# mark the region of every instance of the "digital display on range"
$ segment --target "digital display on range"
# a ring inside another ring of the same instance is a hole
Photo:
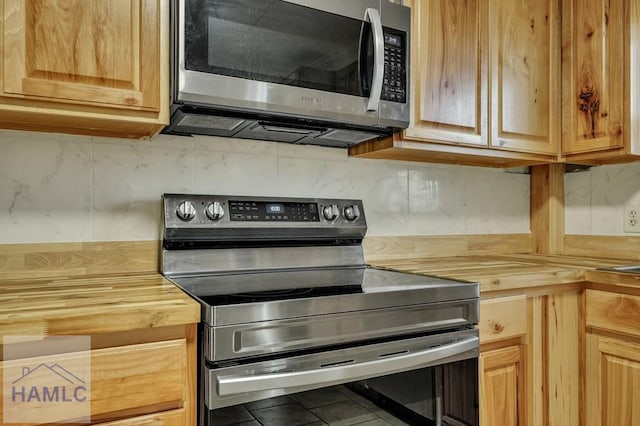
[[[319,213],[317,203],[275,202],[250,201],[229,200],[229,205],[230,221],[278,222],[282,221],[293,222],[319,222]]]
[[[285,208],[283,204],[266,204],[266,212],[269,214],[282,214],[285,212]]]

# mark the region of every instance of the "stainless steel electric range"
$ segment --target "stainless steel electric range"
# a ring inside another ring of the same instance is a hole
[[[363,204],[357,200],[170,194],[163,195],[162,272],[202,305],[202,320],[199,332],[199,420],[201,425],[257,425],[350,424],[354,422],[378,424],[478,425],[478,338],[479,286],[475,283],[376,269],[365,265],[362,241],[367,229]]]

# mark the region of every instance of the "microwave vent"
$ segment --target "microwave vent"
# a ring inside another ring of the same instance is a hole
[[[237,137],[251,139],[296,143],[301,141],[306,138],[319,134],[319,130],[314,128],[301,128],[272,123],[256,122],[246,127],[236,134]]]
[[[206,129],[214,129],[232,132],[241,126],[246,121],[243,119],[239,119],[226,117],[198,114],[184,114],[176,123],[177,126],[184,127]]]
[[[317,139],[324,139],[348,143],[349,144],[355,144],[376,138],[382,135],[379,134],[357,131],[340,129],[336,129],[325,133],[317,137]]]

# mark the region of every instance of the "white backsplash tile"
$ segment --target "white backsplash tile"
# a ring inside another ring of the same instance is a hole
[[[324,197],[345,198],[349,196],[350,185],[348,179],[349,164],[345,161],[336,161],[285,157],[278,159],[277,167],[278,181],[277,195],[301,197],[311,196],[316,197]]]
[[[158,238],[161,214],[160,203],[160,194],[172,192],[190,192],[193,185],[193,154],[190,148],[180,144],[172,145],[143,143],[128,141],[119,144],[95,142],[93,150],[93,202],[94,240],[145,240]]]
[[[5,213],[0,216],[0,243],[19,242],[126,240],[151,240],[159,238],[161,193],[171,192],[359,198],[363,200],[370,236],[393,235],[431,235],[466,233],[529,233],[528,176],[508,174],[500,170],[420,163],[349,158],[346,150],[340,149],[204,136],[189,137],[161,135],[150,141],[142,141],[23,132],[0,132],[0,182],[1,186],[0,206]]]
[[[195,135],[191,137],[194,143],[194,150],[199,151],[220,152],[235,153],[261,156],[266,155],[277,156],[278,150],[277,144],[269,143],[263,141],[207,136],[199,135]],[[161,135],[158,137],[165,137],[168,135]]]
[[[60,135],[43,135],[19,132],[3,131],[0,135],[0,216],[0,242],[7,243],[53,241],[51,242],[91,240],[91,172],[91,144],[79,140],[75,137],[68,137]]]
[[[410,227],[408,214],[409,206],[408,200],[409,196],[408,169],[392,162],[369,160],[352,159],[349,163],[350,196],[355,198],[362,199],[368,226],[368,236],[406,235],[414,232]]]
[[[591,218],[592,214],[591,209],[591,195],[592,173],[588,172],[579,172],[575,173],[570,173],[565,175],[565,234],[583,234],[587,235],[592,234],[592,229]]]
[[[627,164],[593,167],[589,171],[567,175],[565,181],[565,217],[567,234],[620,235],[638,235],[636,234],[625,234],[623,229],[624,209],[626,205],[640,205],[640,162]]]
[[[409,191],[408,198],[409,226],[418,234],[442,234],[445,229],[447,233],[459,233],[463,226],[464,218],[463,214],[456,214],[456,210],[461,204],[462,198],[460,193],[463,187],[460,175],[452,168],[435,168],[413,167],[408,170],[408,187]]]
[[[303,145],[282,143],[272,144],[277,147],[277,155],[282,158],[287,157],[320,160],[345,161],[348,160],[348,153],[346,149],[324,147],[311,145]]]
[[[203,194],[244,195],[254,195],[258,189],[266,194],[277,188],[277,156],[264,154],[259,156],[242,153],[216,152],[194,151],[194,188],[193,192]]]
[[[507,173],[501,170],[469,167],[465,175],[463,197],[464,202],[462,208],[467,219],[465,227],[462,232],[471,234],[512,233],[520,232],[523,228],[529,230],[530,175],[511,173]]]

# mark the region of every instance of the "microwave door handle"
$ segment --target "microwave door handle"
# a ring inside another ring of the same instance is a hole
[[[380,15],[378,10],[374,8],[367,8],[365,12],[365,20],[370,22],[373,30],[374,64],[372,82],[370,96],[367,105],[367,111],[377,111],[381,97],[384,72],[384,35]]]
[[[217,388],[219,396],[227,396],[245,393],[322,384],[326,385],[342,383],[432,366],[439,364],[441,360],[460,355],[477,356],[479,341],[477,335],[457,341],[411,353],[394,356],[384,357],[371,361],[356,363],[346,363],[302,371],[293,371],[243,376],[217,376]]]

